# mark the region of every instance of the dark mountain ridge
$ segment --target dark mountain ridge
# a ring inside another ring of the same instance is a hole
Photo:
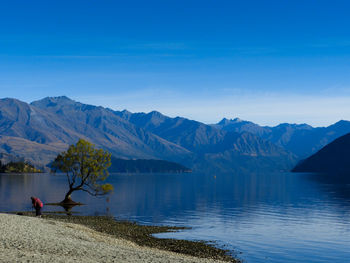
[[[350,175],[350,133],[345,135],[338,138],[308,158],[300,162],[292,171],[295,172],[311,172],[318,173],[345,174]]]

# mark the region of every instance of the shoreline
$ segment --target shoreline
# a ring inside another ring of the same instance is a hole
[[[54,222],[58,224],[62,224],[64,228],[74,225],[74,228],[85,229],[84,231],[91,231],[95,232],[95,236],[105,236],[112,240],[130,243],[140,248],[140,253],[145,253],[149,250],[154,250],[164,255],[169,258],[171,253],[176,257],[167,262],[178,262],[176,258],[181,258],[181,262],[241,262],[233,257],[225,250],[217,248],[203,241],[194,241],[171,239],[163,239],[154,237],[153,234],[180,230],[185,228],[178,227],[158,226],[149,226],[139,225],[135,223],[126,221],[118,221],[111,217],[105,216],[70,216],[50,214],[45,214],[40,218],[36,218],[32,212],[23,212],[10,215],[18,218],[15,219],[21,221],[21,218],[27,218],[45,224]],[[119,261],[108,260],[103,262],[130,262],[119,258]],[[147,262],[158,262],[156,255]],[[132,262],[137,261],[135,258]],[[138,261],[143,262],[143,260]]]

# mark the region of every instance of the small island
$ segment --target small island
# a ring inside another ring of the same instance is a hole
[[[41,170],[36,168],[31,164],[27,162],[23,161],[13,162],[12,161],[6,164],[3,164],[0,159],[0,173],[42,173],[42,171]]]

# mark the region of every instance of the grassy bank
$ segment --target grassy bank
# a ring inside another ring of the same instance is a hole
[[[228,251],[216,248],[204,242],[198,241],[193,241],[170,239],[161,239],[153,237],[152,234],[177,231],[185,228],[162,226],[145,226],[126,221],[117,221],[111,217],[103,216],[70,216],[51,214],[46,214],[41,217],[47,219],[59,220],[59,221],[84,225],[96,231],[108,234],[115,237],[131,241],[141,246],[145,246],[189,255],[201,258],[206,258],[226,261],[229,262],[240,262],[228,254]],[[18,213],[28,216],[33,216],[33,213],[29,212]]]

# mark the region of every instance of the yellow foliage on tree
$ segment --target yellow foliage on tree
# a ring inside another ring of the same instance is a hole
[[[63,152],[57,156],[52,166],[54,173],[61,172],[65,174],[67,178],[69,189],[65,196],[64,200],[60,203],[69,204],[75,204],[70,195],[75,191],[81,190],[86,192],[93,196],[104,195],[112,191],[113,187],[112,185],[104,182],[109,175],[108,169],[111,164],[111,154],[108,152],[101,149],[96,149],[94,145],[87,141],[80,139],[75,145],[71,145],[66,152]]]

